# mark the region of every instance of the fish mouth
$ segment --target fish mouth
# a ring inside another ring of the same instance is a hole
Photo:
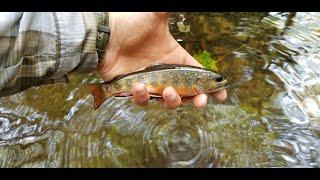
[[[215,89],[214,88],[214,92],[217,91],[223,90],[229,87],[230,83],[228,82],[230,82],[229,78],[228,78],[224,76],[223,76],[222,80],[223,78],[223,80],[219,82],[217,82],[217,85]]]

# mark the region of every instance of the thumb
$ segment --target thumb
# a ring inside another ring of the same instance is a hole
[[[187,65],[192,65],[193,66],[204,67],[194,58],[186,51],[187,55],[186,56],[185,62],[183,62]]]

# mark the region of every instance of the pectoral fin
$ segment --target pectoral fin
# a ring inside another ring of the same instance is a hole
[[[150,97],[155,98],[162,98],[162,96],[154,94],[150,94]]]
[[[114,96],[115,99],[119,99],[120,100],[132,98],[134,96]]]
[[[133,97],[132,93],[128,92],[129,91],[125,91],[123,92],[118,92],[113,96],[117,99],[127,99]]]

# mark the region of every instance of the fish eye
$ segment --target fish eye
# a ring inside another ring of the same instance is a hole
[[[219,82],[223,81],[223,77],[221,75],[217,75],[219,76],[215,77],[215,81],[218,82]]]

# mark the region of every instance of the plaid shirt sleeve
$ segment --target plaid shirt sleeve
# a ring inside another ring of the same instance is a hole
[[[32,86],[64,80],[69,72],[74,71],[82,72],[94,70],[98,64],[98,57],[96,49],[96,42],[98,22],[98,13],[62,12],[0,12],[0,97],[13,94],[24,90]]]

